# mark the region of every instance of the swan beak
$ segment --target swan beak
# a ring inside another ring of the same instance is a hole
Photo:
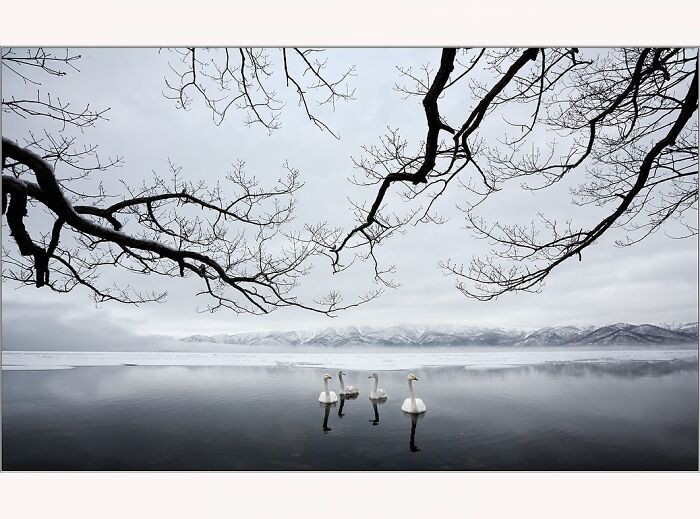
[[[372,376],[368,376],[368,378],[372,378]]]

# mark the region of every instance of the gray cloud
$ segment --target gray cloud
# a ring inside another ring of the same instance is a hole
[[[83,351],[108,350],[123,351],[138,350],[143,343],[144,337],[140,336],[131,329],[128,321],[114,319],[109,310],[87,307],[79,302],[64,297],[59,301],[3,300],[3,317],[2,338],[3,350],[38,350]],[[149,346],[158,349],[160,339],[148,337]]]

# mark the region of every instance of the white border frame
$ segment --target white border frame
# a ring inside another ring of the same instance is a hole
[[[35,0],[31,2],[3,2],[0,45],[103,46],[239,45],[262,46],[294,45],[309,46],[450,46],[479,45],[606,46],[610,45],[699,46],[700,1],[694,0],[589,0],[585,2],[560,0],[477,2],[449,2],[442,0],[358,0],[354,2],[299,0],[253,2],[161,0],[75,0],[65,1]],[[692,517],[697,510],[698,473],[271,473],[0,473],[0,510],[11,517],[115,517],[283,517],[387,517],[406,516],[579,518],[600,517]]]

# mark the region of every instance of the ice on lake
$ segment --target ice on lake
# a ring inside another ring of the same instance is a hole
[[[393,371],[432,367],[464,367],[468,369],[492,369],[555,363],[617,363],[635,361],[649,362],[688,361],[698,358],[697,349],[620,349],[612,350],[590,349],[574,349],[510,350],[496,349],[473,351],[465,348],[457,351],[431,351],[427,349],[417,349],[413,351],[394,351],[387,349],[372,351],[365,349],[350,353],[328,352],[269,352],[256,348],[249,351],[237,352],[114,352],[62,351],[3,351],[2,356],[2,370],[45,370],[68,369],[75,367],[132,365],[143,366],[218,366],[269,367],[280,366],[356,370]]]

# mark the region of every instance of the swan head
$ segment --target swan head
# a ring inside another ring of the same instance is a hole
[[[339,370],[338,373],[339,376],[343,376],[347,375],[346,373],[341,370]]]
[[[378,376],[377,373],[373,373],[367,378],[373,378],[378,380]]]
[[[413,374],[409,374],[407,378],[409,382],[410,381],[416,381],[418,380],[416,376]]]
[[[324,376],[324,380],[329,380],[333,378],[329,375],[329,374],[325,374]]]

